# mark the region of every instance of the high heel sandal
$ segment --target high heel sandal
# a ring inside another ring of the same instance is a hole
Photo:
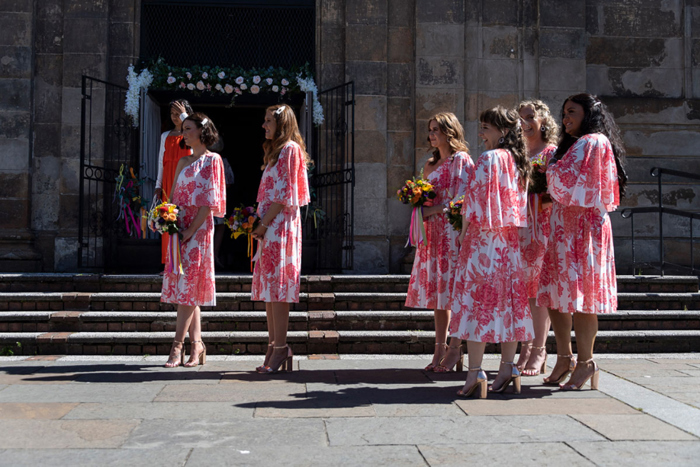
[[[516,364],[512,362],[507,362],[501,361],[501,365],[505,364],[511,366],[511,374],[502,385],[498,388],[490,387],[488,391],[495,393],[504,393],[504,392],[512,381],[514,388],[514,394],[521,394],[521,377],[520,373],[517,368]]]
[[[435,366],[433,371],[436,373],[442,373],[453,372],[452,367],[456,366],[456,372],[463,372],[463,366],[464,352],[461,345],[457,347],[449,346],[448,349],[459,349],[459,358],[455,364],[449,366],[449,367],[444,364],[445,359],[447,358],[447,354],[441,359],[439,365]]]
[[[533,347],[533,342],[528,343],[521,343],[521,346],[519,358],[517,365],[518,370],[521,372],[529,360]],[[528,350],[526,359],[523,358],[525,349]]]
[[[542,347],[535,346],[531,346],[532,350],[543,351],[544,349],[544,359],[542,363],[539,368],[531,369],[526,368],[529,362],[529,358],[524,368],[520,371],[522,376],[537,376],[542,373],[546,373],[546,363],[547,359],[546,346],[540,346]],[[533,354],[531,350],[530,357],[531,359]],[[531,373],[524,373],[529,372]]]
[[[431,363],[425,367],[423,371],[434,371],[437,366],[439,366],[439,364],[440,363],[436,364]],[[441,346],[445,349],[449,348],[448,347],[447,344],[443,343],[435,343],[435,346]],[[438,360],[441,361],[444,356]]]
[[[274,344],[270,343],[272,344],[268,344],[268,349],[267,349],[263,365],[256,367],[255,371],[259,373],[264,373],[265,371],[264,370],[268,365],[273,352],[273,348]]]
[[[279,362],[275,368],[271,366],[266,366],[260,373],[276,373],[280,371],[284,371],[291,372],[293,369],[293,354],[291,349],[288,344],[284,346],[274,346],[273,349],[287,349],[287,356],[283,360]]]
[[[174,340],[171,349],[170,355],[168,360],[163,367],[167,368],[174,368],[185,364],[184,341],[178,341]],[[176,344],[181,344],[182,346],[179,352],[173,357],[175,357],[171,363],[171,357]]]
[[[555,380],[550,378],[545,378],[542,385],[549,386],[559,386],[563,381],[567,379],[570,374],[574,371],[576,364],[573,354],[565,355],[559,355],[558,353],[557,358],[568,358],[570,361],[569,365],[569,369],[563,373],[560,377]]]
[[[457,395],[466,398],[472,396],[473,393],[476,398],[485,399],[487,398],[487,377],[485,373],[480,367],[475,368],[469,368],[468,371],[470,372],[474,371],[478,371],[476,384],[472,385],[466,392],[462,389],[457,391]],[[477,388],[479,389],[477,392]]]
[[[591,357],[591,359],[578,363],[584,364],[593,363],[594,372],[583,380],[580,385],[570,384],[567,381],[567,384],[560,385],[560,390],[568,391],[571,390],[581,390],[586,383],[590,378],[591,390],[597,390],[599,382],[599,369],[595,361]]]
[[[186,367],[196,367],[198,364],[203,365],[206,363],[206,347],[204,343],[200,340],[191,341],[190,360],[183,365]],[[193,348],[195,343],[199,343],[202,345],[202,349],[200,353],[195,357],[194,356]]]

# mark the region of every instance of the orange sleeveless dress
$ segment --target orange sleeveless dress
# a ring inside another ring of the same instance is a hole
[[[164,144],[162,182],[162,201],[169,200],[174,181],[175,173],[178,162],[181,158],[190,155],[190,148],[183,149],[179,146],[183,135],[168,135]],[[161,246],[161,263],[166,264],[166,255],[169,242],[169,234],[163,234]]]

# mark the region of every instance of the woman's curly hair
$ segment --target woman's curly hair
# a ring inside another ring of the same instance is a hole
[[[183,122],[183,126],[186,121],[190,121],[194,122],[197,128],[201,128],[202,130],[200,137],[200,141],[207,147],[214,145],[219,139],[219,134],[212,120],[206,115],[200,112],[191,113]],[[181,148],[185,148],[184,139],[180,139],[180,144]]]
[[[517,111],[519,112],[526,107],[531,107],[534,111],[536,116],[543,120],[540,128],[543,141],[548,144],[556,145],[559,137],[559,127],[551,113],[551,112],[547,104],[538,99],[529,99],[521,102],[518,106]]]
[[[531,179],[532,169],[526,145],[523,137],[519,114],[513,109],[507,109],[499,105],[491,109],[485,110],[480,114],[479,121],[495,127],[502,133],[503,137],[499,140],[498,147],[508,150],[512,155],[519,173],[522,186],[526,188]]]

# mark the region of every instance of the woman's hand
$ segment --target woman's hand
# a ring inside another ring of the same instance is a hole
[[[180,115],[187,112],[186,111],[185,107],[182,103],[178,102],[174,102],[173,105],[174,108],[178,111]]]
[[[154,195],[160,200],[162,199],[162,189],[160,188],[156,188],[155,191]]]
[[[193,235],[194,233],[190,228],[186,229],[180,234],[182,234],[182,238],[181,241],[184,242],[188,241]]]
[[[254,239],[261,240],[263,239],[265,234],[267,230],[267,227],[262,224],[262,222],[260,222],[258,226],[258,227],[255,228],[251,234]]]
[[[466,235],[466,231],[462,231],[459,235],[456,240],[458,248],[459,246],[460,248],[462,244]]]
[[[425,220],[430,217],[436,214],[443,212],[445,206],[441,204],[441,205],[426,207],[424,206],[422,210],[423,214],[423,220]]]
[[[547,193],[545,193],[541,195],[541,205],[542,209],[545,209],[551,206],[552,206],[553,202],[551,196]]]

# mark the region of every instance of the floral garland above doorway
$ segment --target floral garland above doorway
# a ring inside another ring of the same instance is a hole
[[[313,123],[318,126],[324,122],[323,109],[318,99],[318,89],[307,65],[294,69],[272,68],[274,67],[247,70],[240,67],[212,67],[208,66],[174,67],[168,65],[160,58],[137,73],[131,64],[128,69],[127,81],[129,86],[126,96],[125,113],[131,117],[134,128],[139,126],[140,91],[150,89],[191,92],[196,94],[209,93],[213,95],[230,95],[232,106],[236,97],[243,94],[258,94],[262,93],[277,94],[280,98],[288,93],[309,92],[313,93]]]

